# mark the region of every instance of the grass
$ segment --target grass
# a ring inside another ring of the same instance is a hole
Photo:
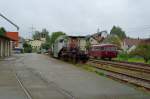
[[[91,66],[87,64],[76,64],[75,66],[82,68],[90,72],[93,72],[101,76],[105,76],[105,74],[103,72],[99,71],[95,68],[94,68]]]
[[[81,68],[90,72],[96,73],[96,74],[100,76],[107,77],[107,76],[104,71],[100,71],[100,70],[95,68],[88,64],[82,64],[78,63],[80,64],[73,64],[75,66],[79,68]],[[122,83],[124,83],[137,89],[142,90],[145,92],[150,92],[144,89],[146,88],[140,87],[136,87],[129,83],[127,83],[117,79],[111,78],[112,80]],[[71,62],[68,63],[72,64]]]
[[[76,64],[76,65],[73,65],[86,70],[90,72],[96,73],[97,75],[99,75],[99,76],[107,77],[107,75],[105,73],[99,70],[98,70],[90,65],[88,64]],[[144,92],[149,93],[150,92],[145,89],[144,87],[138,87],[131,84],[114,78],[111,78],[112,80],[117,81],[117,82],[124,83],[124,84],[127,84],[128,86],[132,86],[133,88],[144,91]],[[110,77],[109,77],[110,78]]]
[[[128,61],[131,62],[140,62],[144,63],[144,60],[141,58],[129,58]]]
[[[145,63],[144,59],[139,57],[130,57],[126,55],[120,55],[122,56],[118,56],[118,57],[114,59],[116,60],[125,61],[132,62]],[[149,59],[148,63],[145,64],[150,64],[150,60]]]

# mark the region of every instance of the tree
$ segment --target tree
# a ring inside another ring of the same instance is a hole
[[[103,43],[107,43],[114,44],[118,46],[118,48],[121,48],[121,39],[116,35],[109,35],[103,42]]]
[[[0,27],[0,35],[5,33],[7,31],[2,27]]]
[[[35,35],[34,33],[32,37],[35,41],[36,40],[40,39],[40,32],[39,31],[35,31]]]
[[[91,44],[89,40],[88,41],[87,39],[85,48],[88,50],[90,50]]]
[[[124,31],[119,27],[113,26],[113,27],[110,32],[111,35],[116,35],[122,40],[127,37],[126,36],[126,35]]]
[[[42,38],[45,38],[49,36],[49,32],[44,28],[44,29],[41,30],[43,31],[35,31],[35,34],[33,34],[32,38],[36,40],[38,40]]]
[[[24,51],[26,53],[31,53],[32,51],[32,46],[29,44],[25,42],[23,45]]]
[[[43,28],[41,33],[48,35],[49,33],[47,29],[45,28]]]
[[[46,43],[49,43],[50,42],[50,38],[49,33],[45,28],[43,29],[42,30],[41,34],[44,34],[46,39]]]
[[[43,43],[41,46],[42,49],[44,49],[48,50],[50,48],[50,44],[48,43]]]
[[[136,47],[137,48],[130,53],[132,55],[137,55],[143,58],[146,63],[148,62],[149,59],[150,61],[150,44],[142,43],[141,43]]]
[[[41,40],[41,38],[45,38],[46,40],[44,41],[46,42],[42,44],[41,47],[43,49],[44,49],[48,50],[50,47],[50,38],[49,33],[47,29],[43,28],[41,32],[39,31],[35,31],[35,35],[34,33],[33,38],[35,40]]]
[[[53,32],[50,38],[50,45],[52,45],[58,37],[62,35],[67,35],[63,32],[59,31],[57,32]]]
[[[42,49],[44,49],[48,50],[50,47],[50,38],[49,33],[45,28],[43,29],[42,30],[41,35],[44,35],[46,39],[45,44],[44,42],[41,46]]]
[[[46,42],[41,45],[41,48],[44,49],[48,50],[50,47],[50,36],[48,34],[46,37]]]

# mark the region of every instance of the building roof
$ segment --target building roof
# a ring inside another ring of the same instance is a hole
[[[69,36],[67,37],[74,38],[86,38],[86,36]]]
[[[114,44],[98,44],[94,45],[91,46],[100,46],[102,47],[103,46],[117,46]]]
[[[135,39],[129,38],[125,38],[124,41],[125,44],[129,46],[137,45],[143,40],[141,39]]]
[[[87,38],[93,37],[91,38],[95,39],[98,43],[99,41],[99,43],[103,41],[105,37],[104,38],[103,33],[107,34],[107,31],[100,31],[102,32],[95,33],[91,35],[90,34]]]
[[[145,39],[140,43],[143,43],[150,44],[150,38],[146,39]]]
[[[150,37],[149,39],[145,39],[145,43],[146,42],[150,43]]]
[[[5,37],[9,39],[14,41],[18,41],[19,39],[19,33],[17,32],[6,32],[5,35]]]

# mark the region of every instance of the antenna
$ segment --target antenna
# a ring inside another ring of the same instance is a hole
[[[31,39],[34,33],[35,27],[34,29],[33,25],[30,27],[31,31]]]

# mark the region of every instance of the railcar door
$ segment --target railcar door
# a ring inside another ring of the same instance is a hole
[[[95,51],[94,53],[95,49],[93,45],[90,49],[89,54],[90,58],[94,58],[95,56]]]
[[[99,58],[100,56],[101,50],[100,52],[101,47],[99,46],[95,46],[94,49],[93,54],[94,58]]]

